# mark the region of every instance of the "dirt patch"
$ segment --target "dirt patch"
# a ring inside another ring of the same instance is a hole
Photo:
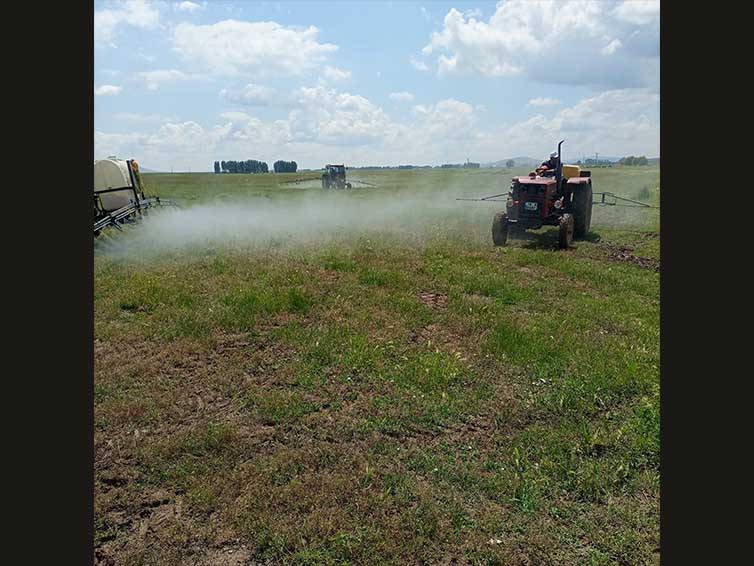
[[[649,258],[634,255],[631,248],[623,246],[612,246],[607,256],[611,261],[628,262],[645,269],[650,269],[658,273],[660,269],[660,262],[656,260]]]
[[[432,323],[409,333],[408,338],[411,343],[422,345],[432,350],[439,348],[450,354],[457,354],[462,361],[467,361],[467,357],[460,352],[464,351],[463,338],[445,326]]]
[[[252,559],[252,554],[246,545],[236,545],[234,546],[228,546],[220,548],[208,550],[204,556],[198,559],[195,563],[198,566],[250,566],[261,565],[262,563]]]
[[[443,308],[447,306],[448,298],[446,294],[437,293],[430,291],[422,291],[419,296],[421,302],[431,308]]]

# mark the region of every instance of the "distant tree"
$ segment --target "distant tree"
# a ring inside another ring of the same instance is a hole
[[[277,173],[292,172],[296,172],[298,167],[296,161],[289,161],[291,162],[281,160],[277,160],[273,165],[273,170]]]
[[[506,161],[506,166],[507,168],[511,168],[515,167],[515,161],[511,159],[510,159]]]
[[[236,161],[236,160],[215,162],[215,172],[232,173],[242,173],[246,174],[259,173],[266,173],[269,171],[267,163],[252,159]]]
[[[635,159],[635,165],[645,166],[648,165],[648,161],[646,157],[647,156],[641,156]]]
[[[637,158],[633,156],[627,156],[619,160],[619,164],[629,166],[636,165]]]

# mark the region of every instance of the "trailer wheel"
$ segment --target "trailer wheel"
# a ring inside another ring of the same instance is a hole
[[[562,249],[567,249],[571,244],[573,240],[574,230],[574,226],[575,224],[573,215],[566,213],[561,216],[559,224],[559,247]]]
[[[593,198],[591,182],[589,182],[579,188],[575,193],[573,199],[574,232],[576,237],[582,238],[588,233],[590,228],[593,202]]]
[[[508,217],[506,213],[500,212],[494,216],[492,227],[492,238],[495,246],[505,246],[507,239],[509,226],[508,223]]]

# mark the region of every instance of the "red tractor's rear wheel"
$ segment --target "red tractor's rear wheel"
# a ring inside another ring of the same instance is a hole
[[[494,216],[492,227],[492,238],[495,246],[503,246],[506,244],[509,228],[508,221],[508,217],[506,213],[500,212]]]
[[[576,191],[573,197],[574,233],[577,238],[583,238],[589,232],[591,220],[593,200],[592,187],[590,182],[579,187]]]
[[[563,249],[570,247],[573,240],[574,230],[574,219],[573,215],[566,213],[561,216],[559,224],[559,247]]]

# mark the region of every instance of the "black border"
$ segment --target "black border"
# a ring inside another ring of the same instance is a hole
[[[5,250],[24,246],[21,267],[6,265],[6,281],[12,274],[22,289],[20,294],[5,292],[6,301],[16,309],[16,325],[6,327],[16,342],[5,349],[19,360],[13,369],[7,362],[4,382],[22,390],[4,395],[5,407],[16,413],[6,435],[24,435],[18,450],[5,455],[6,466],[14,470],[17,480],[5,486],[17,500],[18,513],[6,515],[19,531],[19,537],[9,537],[10,547],[17,546],[23,558],[9,562],[53,564],[93,564],[94,506],[94,417],[93,246],[91,230],[91,188],[93,155],[94,44],[93,3],[54,3],[9,5],[5,15],[6,33],[17,31],[7,57],[18,66],[17,72],[6,70],[5,90],[18,96],[21,108],[7,103],[8,116],[19,124],[17,136],[4,132],[15,152],[10,169],[20,172],[16,183],[5,181],[5,218],[18,223],[11,238],[5,238]]]

